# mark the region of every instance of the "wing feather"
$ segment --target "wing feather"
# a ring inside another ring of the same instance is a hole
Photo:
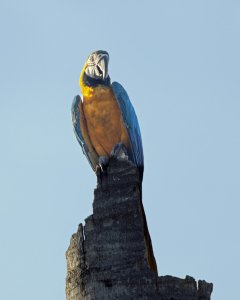
[[[142,145],[142,141],[140,129],[137,117],[135,111],[127,93],[123,87],[122,86],[122,85],[117,82],[113,82],[112,84],[112,88],[117,101],[121,111],[124,123],[127,129],[128,134],[130,139],[131,146],[133,154],[133,162],[140,168],[142,168],[142,172],[143,172],[144,162],[143,149]]]
[[[74,132],[79,143],[85,156],[87,157],[89,163],[94,171],[96,170],[96,167],[98,163],[98,156],[95,150],[92,145],[91,141],[88,134],[83,108],[83,104],[80,96],[78,95],[74,97],[72,105],[72,119],[74,130]]]

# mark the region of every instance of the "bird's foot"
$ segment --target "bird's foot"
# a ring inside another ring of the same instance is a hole
[[[99,179],[101,176],[101,169],[100,165],[97,165],[96,168],[95,172],[97,176],[98,182],[99,184]]]
[[[99,165],[103,174],[105,172],[107,171],[107,167],[109,163],[109,158],[106,156],[100,156],[99,159]]]
[[[104,189],[106,188],[107,176],[107,167],[109,162],[109,158],[105,156],[100,156],[99,159],[99,165],[97,165],[96,169],[97,181],[98,185],[102,186],[103,190]]]
[[[113,148],[113,149],[111,153],[111,157],[114,157],[118,159],[128,159],[128,155],[126,146],[122,143],[120,143],[116,144]]]

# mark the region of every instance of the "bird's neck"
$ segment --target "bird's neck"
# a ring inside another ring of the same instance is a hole
[[[96,88],[98,86],[103,86],[107,87],[110,86],[110,77],[108,76],[105,80],[97,79],[92,78],[87,75],[86,76],[85,69],[84,67],[83,70],[80,76],[79,83],[84,97],[91,97],[93,94],[94,88]]]

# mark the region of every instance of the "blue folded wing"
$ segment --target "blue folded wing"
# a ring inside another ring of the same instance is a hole
[[[87,146],[86,142],[83,137],[83,134],[81,128],[81,121],[84,117],[81,113],[81,109],[82,101],[79,95],[76,95],[73,100],[71,112],[72,112],[72,119],[74,130],[74,132],[79,143],[85,156],[87,157],[89,163],[94,171],[95,171],[97,162],[96,161],[96,156],[95,151]]]
[[[140,129],[137,117],[134,109],[129,98],[127,93],[123,87],[117,82],[113,82],[112,84],[112,88],[116,99],[120,108],[122,115],[123,120],[127,130],[130,140],[132,151],[133,161],[137,166],[141,168],[143,173],[144,161],[142,142]]]

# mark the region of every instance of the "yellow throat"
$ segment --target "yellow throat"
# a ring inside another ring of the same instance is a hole
[[[93,88],[85,85],[83,79],[84,73],[87,66],[87,63],[86,63],[83,68],[81,74],[80,73],[79,83],[82,93],[83,97],[89,98],[90,97],[93,95]]]

